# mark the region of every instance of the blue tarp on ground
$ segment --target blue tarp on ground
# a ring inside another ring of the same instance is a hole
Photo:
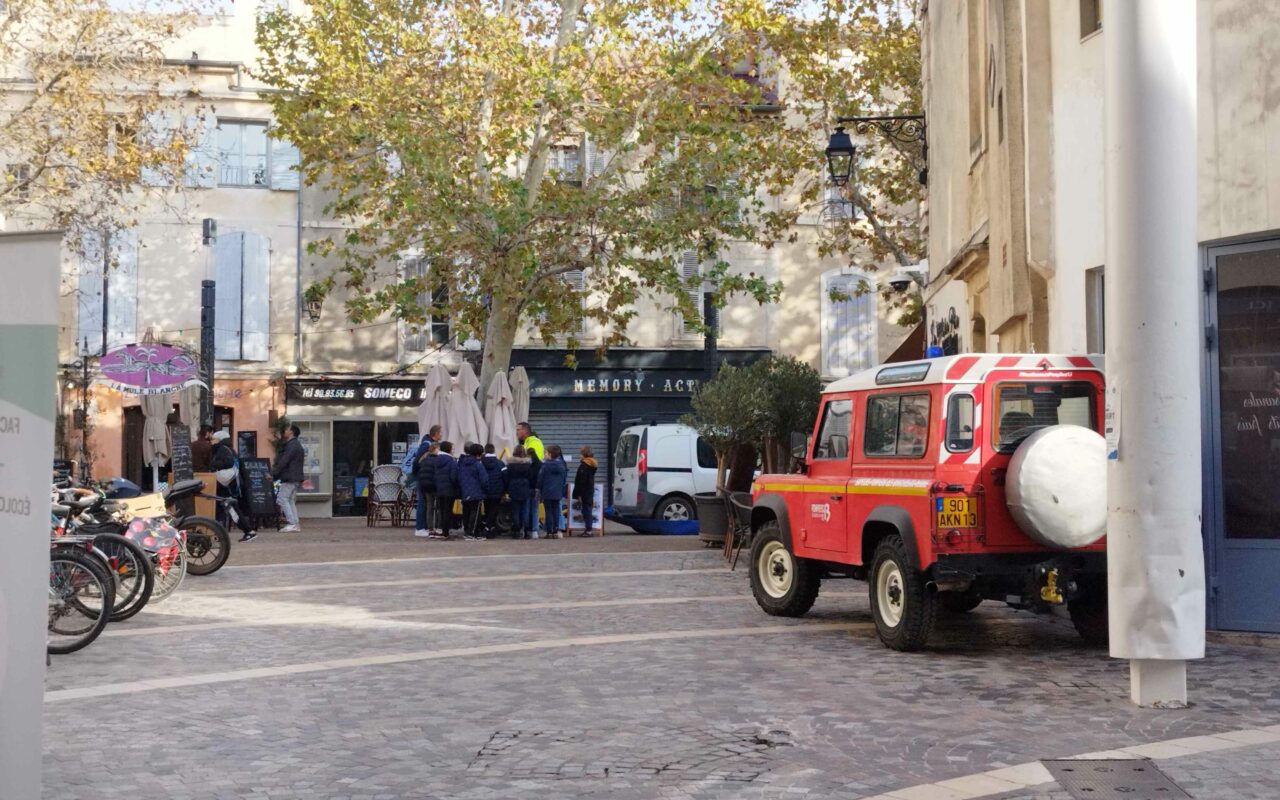
[[[672,521],[640,517],[623,516],[617,515],[611,507],[605,509],[604,515],[606,519],[629,526],[639,533],[666,535],[696,535],[699,531],[698,522],[694,520]]]

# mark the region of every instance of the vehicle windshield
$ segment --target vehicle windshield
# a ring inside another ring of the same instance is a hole
[[[620,437],[615,453],[614,464],[616,468],[635,468],[637,463],[640,437],[635,434],[626,434]]]
[[[1059,382],[1036,381],[1015,383],[1003,382],[996,386],[996,403],[992,438],[998,452],[1012,453],[1021,442],[1037,430],[1060,424],[1081,426],[1097,430],[1095,390],[1091,383],[1084,381]]]

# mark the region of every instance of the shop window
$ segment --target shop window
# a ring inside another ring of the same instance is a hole
[[[844,377],[876,365],[876,296],[865,273],[841,269],[823,275],[821,281],[821,310],[822,374],[826,377]]]
[[[1105,353],[1105,278],[1104,267],[1096,267],[1086,271],[1085,277],[1086,301],[1086,345],[1088,353]]]
[[[82,233],[77,294],[77,348],[80,355],[100,355],[110,349],[137,341],[138,238],[134,230],[121,230],[116,232],[88,231]]]
[[[300,421],[296,423],[300,430],[299,440],[302,444],[304,454],[303,481],[298,490],[304,493],[319,494],[328,494],[331,490],[330,471],[326,466],[329,462],[330,436],[330,421]]]
[[[969,452],[973,447],[974,439],[975,406],[973,397],[968,394],[953,394],[948,401],[946,446],[949,452]]]
[[[268,238],[252,232],[230,232],[219,235],[215,245],[215,355],[219,360],[266,361],[269,356],[270,297],[269,254],[270,242]]]
[[[908,395],[876,395],[868,398],[864,445],[864,453],[869,456],[880,457],[922,457],[927,447],[930,398],[928,394],[912,394]]]
[[[828,402],[824,410],[818,438],[813,455],[814,460],[834,460],[848,458],[852,400],[839,399]]]

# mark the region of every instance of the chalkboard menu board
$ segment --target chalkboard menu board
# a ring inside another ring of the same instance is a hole
[[[237,452],[240,459],[257,457],[257,431],[251,430],[242,430],[237,433]]]
[[[272,476],[269,459],[249,458],[241,458],[241,489],[247,502],[249,513],[254,516],[267,516],[275,514],[275,505]]]
[[[171,463],[170,482],[193,479],[191,439],[189,426],[179,423],[169,424],[170,440],[170,455]]]

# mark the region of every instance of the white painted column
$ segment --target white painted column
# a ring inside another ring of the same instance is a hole
[[[1107,4],[1104,30],[1106,89],[1106,320],[1108,411],[1118,422],[1118,447],[1108,461],[1108,572],[1111,656],[1130,660],[1132,701],[1140,705],[1176,705],[1186,703],[1185,659],[1203,658],[1205,615],[1204,572],[1201,530],[1201,325],[1196,186],[1196,0],[1127,0]]]
[[[61,232],[0,235],[0,274],[5,284],[0,294],[0,539],[4,544],[4,556],[0,560],[0,796],[6,800],[36,800],[40,797],[42,723],[48,595],[49,543],[49,490],[53,458],[55,406],[54,389],[58,354],[57,293],[60,270]]]

